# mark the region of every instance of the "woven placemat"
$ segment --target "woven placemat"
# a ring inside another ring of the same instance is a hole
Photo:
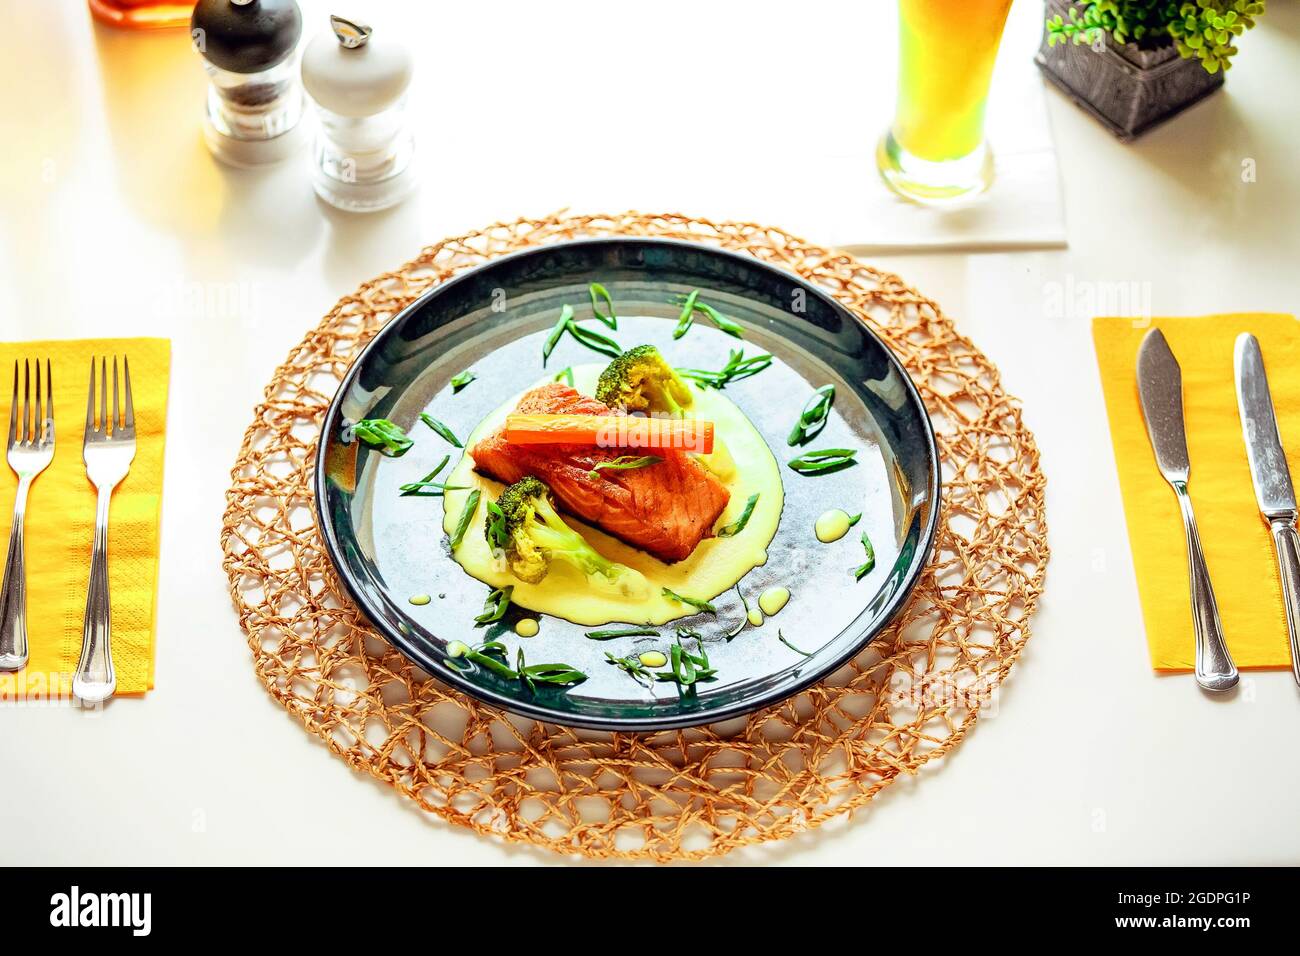
[[[713,223],[680,215],[526,218],[434,244],[405,266],[369,281],[339,302],[278,368],[256,413],[234,467],[221,539],[232,595],[261,679],[272,696],[352,767],[384,781],[425,810],[485,834],[585,857],[669,860],[699,859],[795,834],[862,807],[892,781],[950,753],[991,703],[1029,635],[1029,619],[1042,589],[1048,554],[1039,453],[1016,402],[1003,391],[997,370],[931,302],[895,277],[772,228],[748,223]],[[718,726],[641,735],[597,733],[532,722],[481,705],[424,674],[379,638],[336,581],[315,524],[310,488],[314,453],[324,413],[348,365],[385,322],[429,287],[506,252],[581,237],[610,235],[670,237],[717,245],[783,267],[828,290],[887,341],[908,368],[935,422],[943,468],[942,512],[933,557],[907,607],[872,646],[830,678],[778,706]]]

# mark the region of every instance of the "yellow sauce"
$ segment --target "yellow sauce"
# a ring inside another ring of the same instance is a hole
[[[659,667],[663,666],[668,662],[666,657],[663,653],[656,651],[650,651],[640,654],[638,660],[643,666],[650,667]]]
[[[748,612],[747,617],[751,626],[758,627],[762,625],[764,619],[762,613],[758,607],[751,607]]]
[[[694,416],[715,422],[717,436],[723,439],[733,475],[724,483],[732,496],[717,525],[737,520],[750,494],[760,494],[755,509],[742,533],[732,537],[704,539],[690,557],[669,565],[568,515],[563,516],[601,555],[640,571],[650,583],[650,596],[637,602],[593,590],[579,571],[563,561],[554,561],[546,578],[536,585],[520,581],[496,563],[483,533],[487,501],[496,499],[503,486],[476,473],[468,449],[445,481],[467,488],[444,495],[444,530],[451,535],[472,488],[483,490],[478,509],[454,558],[470,575],[494,588],[514,584],[512,603],[538,613],[551,614],[585,626],[617,622],[658,625],[698,612],[695,608],[663,596],[662,588],[706,601],[734,586],[748,571],[766,561],[766,548],[776,533],[784,498],[779,468],[766,443],[738,407],[719,391],[692,387]],[[484,419],[465,441],[466,450],[499,427],[520,398],[515,394]],[[591,396],[603,364],[574,366],[574,387]],[[725,464],[714,460],[715,473],[728,470]]]
[[[420,594],[412,596],[408,599],[410,604],[417,606],[423,606],[429,604],[431,600],[430,596],[427,594]]]
[[[533,618],[522,618],[516,624],[514,628],[515,633],[521,637],[526,638],[536,636],[539,631],[539,622]]]
[[[824,512],[815,523],[815,535],[821,543],[828,543],[838,540],[844,536],[851,526],[850,517],[847,513],[839,509],[834,509]]]
[[[779,586],[764,590],[757,601],[763,613],[768,617],[775,616],[786,604],[790,597],[789,589]]]

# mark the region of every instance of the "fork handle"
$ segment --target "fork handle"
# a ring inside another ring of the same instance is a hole
[[[21,479],[16,493],[13,518],[0,597],[0,671],[17,671],[26,666],[29,657],[26,620],[26,584],[24,538],[25,515],[30,479]]]
[[[73,693],[80,700],[87,703],[97,703],[114,696],[116,681],[111,652],[111,608],[108,577],[107,542],[109,507],[113,488],[105,485],[98,490],[97,511],[80,659],[73,680]]]

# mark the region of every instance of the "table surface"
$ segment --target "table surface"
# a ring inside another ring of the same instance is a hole
[[[278,361],[340,296],[435,240],[501,219],[556,210],[674,209],[673,186],[690,182],[690,163],[665,157],[660,177],[629,177],[614,198],[582,192],[583,174],[649,129],[654,147],[672,156],[670,117],[680,103],[647,101],[632,130],[583,105],[608,95],[571,68],[576,56],[592,70],[637,58],[566,49],[514,58],[509,52],[589,23],[630,43],[659,27],[610,4],[538,14],[533,4],[502,15],[460,4],[426,32],[435,79],[419,111],[424,186],[412,202],[371,218],[342,215],[316,201],[299,166],[255,174],[221,168],[204,153],[197,130],[203,77],[183,32],[137,36],[92,27],[82,3],[33,4],[2,0],[0,18],[24,23],[23,40],[0,61],[6,135],[0,226],[0,339],[163,334],[174,346],[163,524],[156,691],[91,714],[46,706],[7,708],[3,749],[10,767],[3,863],[555,863],[555,857],[477,837],[410,809],[383,786],[352,772],[279,708],[256,681],[221,570],[218,535],[229,471],[255,403]],[[731,863],[1300,863],[1292,799],[1300,783],[1300,699],[1289,672],[1248,673],[1233,699],[1207,698],[1189,678],[1151,674],[1089,327],[1093,313],[1139,309],[1162,315],[1297,308],[1299,125],[1291,92],[1300,85],[1300,8],[1277,1],[1243,47],[1225,90],[1133,145],[1122,145],[1054,90],[1046,93],[1064,180],[1068,250],[873,257],[937,300],[1000,367],[1042,449],[1053,555],[1032,638],[990,714],[956,753],[919,779],[900,780],[853,821],[729,858]],[[762,4],[729,5],[747,43],[829,44],[827,88],[852,88],[858,65],[870,58],[866,3],[827,4],[797,18]],[[705,51],[729,18],[699,3],[680,33]],[[726,91],[759,96],[778,77],[728,65]],[[521,138],[506,105],[520,91],[534,94]],[[683,211],[758,219],[774,204],[758,198],[750,211],[704,208]],[[743,157],[742,131],[723,124],[714,145]],[[796,203],[804,186],[799,176],[769,187],[780,202]],[[483,108],[501,113],[497,137],[466,120]],[[1012,16],[1037,16],[1037,4],[1021,0]],[[725,76],[695,63],[709,84]]]

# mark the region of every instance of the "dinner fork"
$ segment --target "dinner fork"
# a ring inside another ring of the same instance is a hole
[[[80,660],[73,681],[73,693],[80,700],[92,704],[108,699],[115,692],[116,682],[111,653],[111,609],[108,575],[107,537],[110,501],[114,488],[126,477],[135,454],[135,426],[129,365],[125,356],[122,361],[125,399],[124,408],[119,407],[118,361],[114,356],[112,409],[110,419],[107,394],[108,372],[106,357],[100,360],[98,418],[96,414],[96,379],[95,358],[91,360],[89,391],[83,453],[88,478],[97,488],[97,510]]]
[[[23,396],[21,418],[19,414],[19,367],[15,360],[13,397],[8,435],[7,460],[19,479],[15,500],[13,521],[0,596],[0,671],[14,671],[25,667],[29,657],[26,622],[26,585],[24,539],[25,513],[29,489],[36,476],[45,470],[53,460],[55,440],[50,363],[46,358],[45,379],[45,401],[43,409],[40,359],[35,361],[35,387],[33,404],[31,362],[23,361]]]

